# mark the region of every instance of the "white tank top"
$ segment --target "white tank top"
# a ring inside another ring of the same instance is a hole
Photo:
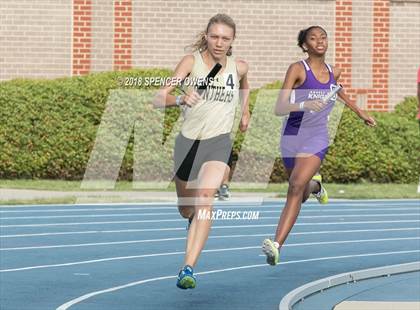
[[[182,113],[184,120],[181,131],[182,135],[190,139],[208,139],[223,134],[231,132],[234,121],[236,107],[239,101],[239,80],[237,72],[236,64],[232,56],[227,56],[227,61],[225,69],[217,74],[212,82],[203,93],[203,99],[192,107],[182,106]],[[194,63],[193,68],[188,78],[188,81],[205,78],[211,70],[204,62],[200,52],[194,52]]]

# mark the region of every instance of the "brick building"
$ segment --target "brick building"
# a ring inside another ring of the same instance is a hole
[[[237,25],[237,37],[233,47],[234,54],[248,61],[250,65],[250,87],[255,88],[282,78],[288,65],[304,56],[296,44],[297,33],[301,29],[314,24],[322,25],[329,34],[328,62],[339,66],[344,70],[341,81],[360,106],[373,110],[390,110],[407,95],[416,95],[416,71],[420,63],[420,0],[215,0],[209,1],[189,0],[49,0],[1,0],[0,43],[0,80],[9,80],[17,77],[48,78],[86,74],[90,72],[155,67],[173,68],[185,52],[184,47],[191,43],[198,32],[204,29],[210,17],[220,11],[233,17]]]

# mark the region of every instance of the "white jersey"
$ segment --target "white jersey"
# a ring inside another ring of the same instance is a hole
[[[190,139],[198,140],[211,138],[223,134],[230,133],[232,129],[235,116],[236,107],[239,101],[239,80],[235,61],[232,56],[227,56],[227,61],[225,69],[217,74],[214,79],[203,93],[203,99],[192,107],[182,106],[182,113],[184,120],[181,131],[182,135]],[[194,54],[194,63],[193,68],[188,78],[189,82],[199,79],[204,79],[208,74],[211,69],[204,62],[199,51]]]

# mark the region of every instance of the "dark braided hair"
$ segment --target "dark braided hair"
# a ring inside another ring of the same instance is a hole
[[[303,46],[303,45],[306,41],[308,33],[313,29],[318,29],[322,30],[327,36],[327,33],[324,28],[323,28],[320,26],[311,26],[307,28],[300,31],[298,35],[298,43],[297,45],[301,48],[303,52],[307,52]]]

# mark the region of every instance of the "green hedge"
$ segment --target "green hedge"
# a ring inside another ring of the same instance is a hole
[[[95,137],[106,105],[111,91],[115,89],[121,89],[120,82],[129,77],[165,77],[171,73],[167,70],[134,70],[125,72],[113,72],[96,74],[80,77],[65,78],[53,80],[36,80],[20,79],[0,83],[0,178],[17,178],[82,179],[95,141]],[[127,178],[131,175],[132,157],[132,146],[127,152],[120,172],[122,177]],[[138,86],[137,89],[145,89],[145,86]]]
[[[358,182],[367,181],[383,183],[389,182],[404,183],[413,183],[418,182],[420,173],[420,138],[419,125],[415,118],[417,106],[417,99],[410,96],[397,106],[395,111],[390,113],[380,112],[372,113],[377,121],[377,128],[368,128],[353,114],[347,108],[344,112],[335,141],[327,155],[322,171],[323,175],[328,181],[341,182]]]
[[[143,85],[135,87],[121,87],[120,82],[129,77],[166,77],[171,73],[167,70],[131,70],[133,71],[92,74],[87,76],[49,80],[14,80],[0,83],[0,178],[14,179],[19,178],[83,179],[90,157],[99,156],[97,169],[107,178],[113,173],[112,162],[117,162],[121,147],[127,147],[118,178],[131,180],[136,159],[141,162],[134,174],[145,176],[151,180],[167,177],[171,174],[173,138],[180,126],[178,109],[159,110],[152,107],[150,103],[153,93],[147,91],[158,87],[147,87]],[[330,182],[359,182],[364,181],[409,183],[418,182],[420,171],[420,141],[418,124],[415,119],[417,104],[416,98],[408,97],[391,113],[373,113],[378,123],[377,128],[368,128],[347,109],[344,110],[334,143],[331,147],[322,168],[323,177]],[[278,82],[251,92],[251,107],[258,117],[252,119],[250,129],[247,135],[236,133],[233,158],[245,161],[247,169],[237,169],[234,174],[247,181],[262,181],[266,179],[261,163],[274,164],[271,175],[271,182],[285,181],[286,176],[278,156],[279,120],[273,114],[273,103],[280,86]],[[104,144],[94,142],[102,133]],[[163,135],[160,126],[165,118]]]

